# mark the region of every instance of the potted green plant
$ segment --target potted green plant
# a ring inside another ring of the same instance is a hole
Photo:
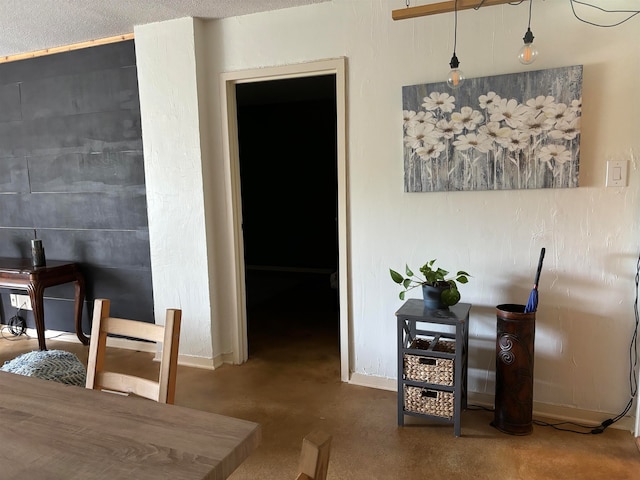
[[[422,287],[424,303],[427,308],[446,308],[454,305],[460,301],[460,295],[457,284],[464,284],[468,283],[470,274],[462,270],[448,277],[449,273],[448,271],[435,266],[436,259],[426,262],[419,270],[423,274],[423,278],[416,274],[406,264],[405,271],[405,276],[390,268],[390,274],[392,279],[395,283],[400,284],[403,288],[399,295],[400,300],[405,300],[405,293],[410,290],[417,287]]]

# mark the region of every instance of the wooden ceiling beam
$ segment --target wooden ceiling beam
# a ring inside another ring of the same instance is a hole
[[[0,56],[0,64],[3,63],[27,59],[53,54],[61,53],[79,49],[85,48],[134,39],[134,33],[128,33],[126,34],[103,38],[62,46],[49,48],[41,50],[24,53],[5,56]]]
[[[451,0],[432,4],[404,8],[392,11],[392,16],[393,20],[400,20],[438,14],[442,13],[453,12],[455,7],[455,2]],[[515,0],[483,0],[458,0],[457,11],[474,8],[479,6],[483,7],[501,5]]]

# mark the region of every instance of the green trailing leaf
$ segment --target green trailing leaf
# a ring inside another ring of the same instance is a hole
[[[454,305],[458,303],[460,299],[460,294],[457,288],[451,288],[443,291],[441,295],[441,299],[444,304],[448,306]]]
[[[402,275],[395,271],[391,269],[390,270],[390,274],[392,278],[395,283],[402,284],[404,280],[404,278]]]

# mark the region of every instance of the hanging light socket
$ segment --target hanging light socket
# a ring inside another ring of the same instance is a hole
[[[453,54],[450,63],[451,70],[448,75],[447,84],[450,88],[455,89],[459,88],[464,82],[465,78],[463,73],[459,68],[459,61],[456,55],[457,37],[457,0],[454,0],[454,33]]]
[[[459,61],[454,51],[450,64],[451,70],[449,73],[447,80],[447,84],[450,88],[455,89],[459,87],[464,83],[465,79],[463,72],[459,68]]]
[[[537,48],[533,44],[534,37],[532,32],[530,28],[531,23],[532,9],[532,1],[534,0],[529,0],[529,4],[528,25],[527,31],[523,37],[524,45],[520,50],[518,54],[518,60],[523,64],[528,65],[534,62],[537,57],[538,53]]]
[[[529,27],[523,38],[524,44],[520,50],[518,56],[519,61],[523,64],[527,65],[533,63],[537,57],[538,53],[537,48],[533,44],[534,37],[532,32]]]

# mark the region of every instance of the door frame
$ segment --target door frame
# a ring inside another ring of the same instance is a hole
[[[340,337],[340,361],[341,381],[349,382],[351,369],[351,332],[350,311],[348,210],[346,135],[346,57],[290,65],[270,67],[222,73],[220,79],[220,88],[223,138],[223,154],[227,169],[225,183],[229,188],[231,199],[230,240],[233,247],[232,270],[234,275],[235,305],[235,323],[232,327],[233,357],[233,364],[243,364],[248,358],[248,350],[244,249],[242,226],[242,202],[240,184],[240,165],[238,139],[236,88],[236,84],[334,74],[336,81],[337,142],[338,250],[338,282]]]

